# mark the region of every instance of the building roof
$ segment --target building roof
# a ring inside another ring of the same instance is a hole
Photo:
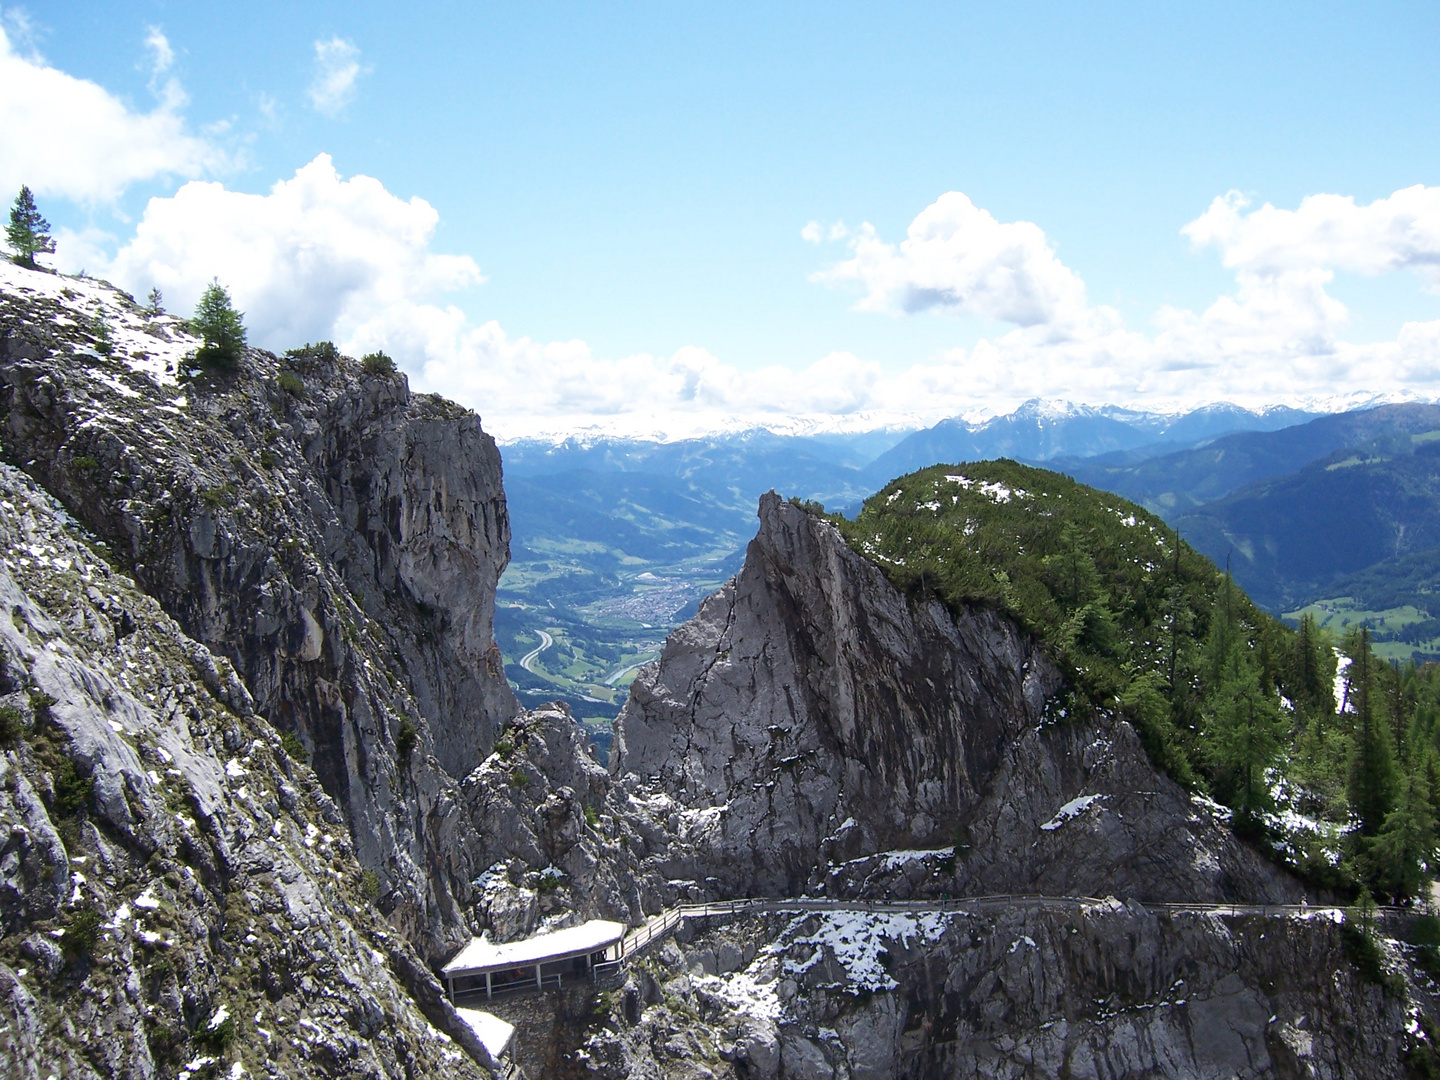
[[[515,1029],[513,1025],[488,1012],[458,1006],[455,1010],[470,1027],[489,1053],[492,1059],[497,1061],[507,1050],[514,1035]]]
[[[514,942],[499,944],[491,943],[486,936],[474,939],[441,969],[444,975],[451,976],[527,966],[599,951],[621,940],[627,931],[622,923],[605,920],[591,920],[582,924]]]

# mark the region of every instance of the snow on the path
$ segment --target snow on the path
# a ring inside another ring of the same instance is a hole
[[[508,1049],[516,1028],[506,1021],[486,1011],[457,1006],[456,1011],[471,1029],[482,1044],[494,1059],[500,1058]]]

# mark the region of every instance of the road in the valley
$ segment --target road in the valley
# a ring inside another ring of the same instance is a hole
[[[628,673],[642,667],[654,657],[648,657],[645,659],[621,668],[604,679],[604,683],[609,686],[613,686]]]
[[[533,674],[537,674],[531,666],[532,662],[543,652],[554,644],[554,638],[544,630],[538,630],[541,641],[540,645],[525,655],[519,662],[521,667]]]

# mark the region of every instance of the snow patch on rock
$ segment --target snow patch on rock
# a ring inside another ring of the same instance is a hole
[[[1064,804],[1050,820],[1040,826],[1042,831],[1053,831],[1057,830],[1070,821],[1080,816],[1092,805],[1104,799],[1104,795],[1092,794],[1078,797]]]

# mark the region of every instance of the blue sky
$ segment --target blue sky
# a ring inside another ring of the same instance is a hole
[[[343,199],[345,180],[372,176],[399,203],[418,196],[438,215],[415,257],[468,255],[485,279],[457,271],[421,294],[394,282],[317,308],[341,312],[328,334],[349,345],[390,347],[419,383],[447,391],[517,427],[632,426],[660,414],[688,414],[695,425],[794,413],[865,423],[1002,409],[1033,394],[1173,406],[1229,397],[1252,404],[1376,390],[1436,396],[1440,246],[1440,64],[1440,10],[1433,5],[991,5],[431,5],[417,12],[392,6],[77,3],[5,9],[11,58],[97,84],[134,120],[163,110],[178,126],[148,176],[140,165],[99,192],[61,178],[36,185],[51,222],[75,235],[60,258],[138,288],[155,277],[178,302],[209,278],[175,238],[134,248],[147,206],[194,178],[259,196],[327,153],[334,173],[311,197]],[[257,338],[316,328],[274,306],[267,270],[238,258],[212,269],[253,309]],[[959,192],[995,227],[951,201],[943,248],[862,259],[864,222],[890,246],[945,192]],[[331,260],[285,293],[334,298],[359,271]],[[1253,215],[1266,202],[1287,213],[1326,193],[1357,205],[1265,224]],[[1249,197],[1198,241],[1180,232],[1232,190]],[[999,297],[1017,260],[1039,307]],[[326,56],[347,84],[328,99],[311,95]],[[536,369],[566,372],[567,383],[521,401]],[[1316,249],[1316,238],[1369,229],[1342,252]],[[1418,184],[1420,194],[1364,215],[1361,209]],[[7,184],[44,148],[12,152]],[[46,127],[85,126],[57,105]],[[1239,297],[1236,311],[1207,315],[1223,297]],[[157,33],[174,58],[157,68]],[[801,238],[809,222],[821,225],[819,244]]]

